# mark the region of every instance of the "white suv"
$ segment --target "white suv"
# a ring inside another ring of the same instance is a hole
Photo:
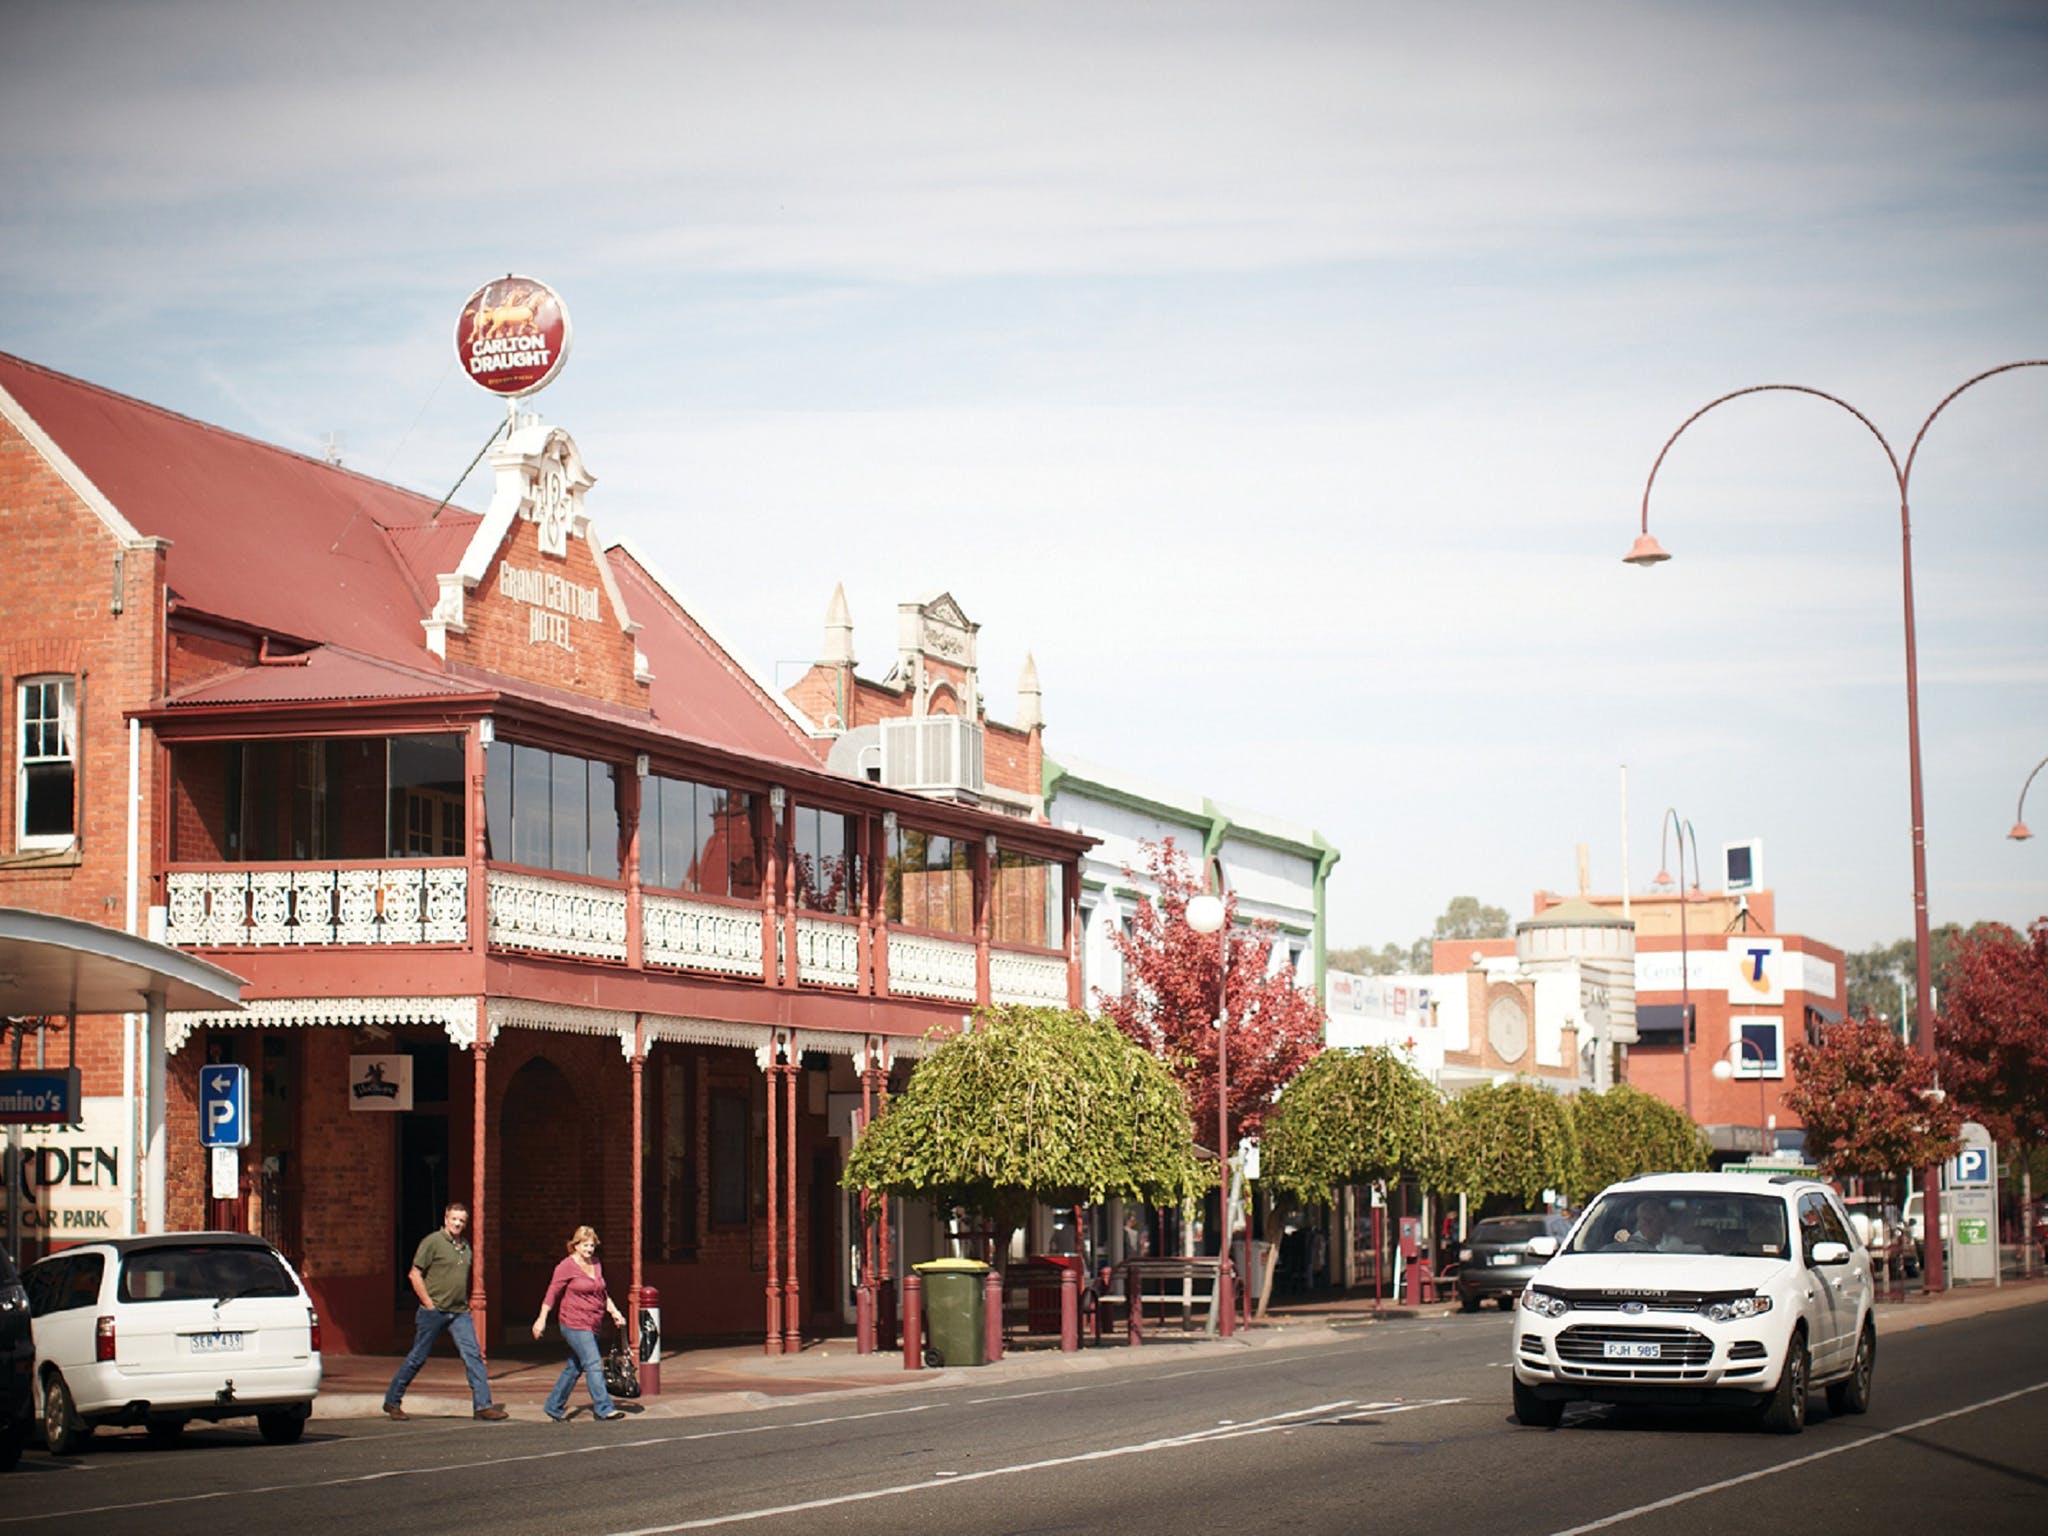
[[[1566,1240],[1524,1289],[1514,1316],[1512,1387],[1515,1415],[1524,1425],[1556,1426],[1567,1402],[1749,1406],[1763,1429],[1790,1434],[1803,1428],[1810,1388],[1825,1384],[1831,1412],[1863,1413],[1870,1401],[1876,1349],[1871,1264],[1835,1192],[1824,1183],[1783,1175],[1724,1173],[1641,1176],[1607,1188],[1589,1205]]]
[[[34,1264],[24,1274],[35,1347],[34,1376],[46,1444],[54,1455],[78,1451],[97,1425],[144,1425],[153,1444],[174,1444],[188,1421],[254,1416],[266,1442],[283,1443],[299,1439],[322,1378],[320,1324],[303,1286],[287,1262],[259,1236],[214,1231],[111,1239],[67,1248]]]

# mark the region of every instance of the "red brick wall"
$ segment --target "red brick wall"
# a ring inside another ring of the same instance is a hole
[[[448,634],[448,660],[635,708],[647,707],[647,685],[634,682],[634,647],[630,636],[621,631],[587,540],[570,538],[566,561],[539,553],[536,525],[516,521],[484,580],[465,600],[466,634]],[[598,588],[599,616],[594,620],[568,617],[567,630],[572,650],[532,639],[531,617],[540,610],[499,591],[500,574],[507,559],[520,568],[558,575],[577,586]]]

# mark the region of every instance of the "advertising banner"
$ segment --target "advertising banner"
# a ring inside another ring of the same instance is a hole
[[[413,1107],[413,1060],[408,1054],[350,1055],[350,1111],[409,1112]]]
[[[533,278],[510,273],[479,288],[467,301],[458,320],[454,340],[459,361],[472,381],[494,394],[510,398],[526,397],[546,386],[560,370],[570,347],[571,329],[567,307],[551,287]]]

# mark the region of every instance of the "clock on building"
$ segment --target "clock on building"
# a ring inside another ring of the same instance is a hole
[[[1487,1018],[1487,1039],[1501,1061],[1511,1063],[1520,1059],[1527,1050],[1529,1041],[1529,1021],[1521,998],[1511,995],[1503,995],[1495,998],[1489,1007]]]

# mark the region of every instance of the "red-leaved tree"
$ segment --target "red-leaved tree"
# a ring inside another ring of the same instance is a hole
[[[1996,1142],[2015,1151],[2022,1174],[2022,1242],[2027,1242],[2032,1209],[2032,1155],[2048,1144],[2048,918],[2038,919],[2025,937],[2003,927],[1975,929],[1960,941],[1935,1024],[1944,1085],[1968,1117],[1983,1124]]]
[[[1908,1170],[1935,1166],[1956,1153],[1961,1116],[1952,1097],[1936,1095],[1934,1063],[1901,1043],[1887,1023],[1867,1017],[1827,1027],[1818,1044],[1795,1043],[1788,1056],[1797,1082],[1784,1093],[1785,1102],[1806,1124],[1806,1150],[1829,1176],[1858,1175],[1890,1181]]]
[[[1125,1034],[1165,1062],[1182,1087],[1198,1136],[1214,1133],[1216,1109],[1219,936],[1198,934],[1186,923],[1186,902],[1203,892],[1203,884],[1169,836],[1161,845],[1144,844],[1146,871],[1158,894],[1139,903],[1130,933],[1114,935],[1124,966],[1125,988],[1119,997],[1096,991],[1099,1008]],[[1228,1031],[1229,1112],[1235,1136],[1255,1136],[1274,1097],[1320,1049],[1325,1013],[1312,993],[1295,987],[1291,971],[1270,972],[1272,927],[1264,922],[1238,929],[1235,893],[1225,893],[1228,967],[1223,987]]]

